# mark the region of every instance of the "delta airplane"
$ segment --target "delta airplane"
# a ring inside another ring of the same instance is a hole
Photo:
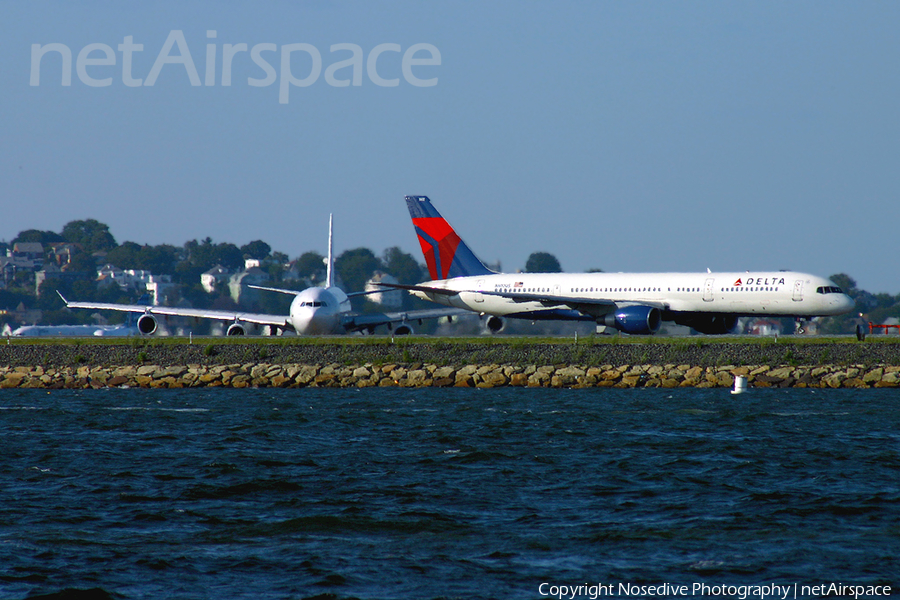
[[[385,284],[391,287],[405,289],[421,298],[452,307],[462,308],[488,316],[487,325],[492,332],[500,331],[504,326],[503,318],[579,320],[589,321],[630,334],[654,334],[663,321],[671,321],[706,334],[723,334],[731,332],[740,316],[792,317],[803,320],[816,316],[837,315],[849,312],[855,303],[832,282],[817,276],[792,271],[707,273],[497,273],[490,270],[473,253],[425,196],[406,196],[406,201],[432,280],[416,285]]]
[[[326,281],[324,287],[313,287],[300,291],[258,286],[247,286],[256,289],[294,295],[288,315],[255,314],[246,312],[89,302],[70,302],[60,295],[68,308],[121,311],[140,314],[135,325],[142,335],[150,335],[157,331],[159,316],[173,316],[211,319],[230,322],[226,332],[228,336],[245,335],[249,325],[268,326],[270,334],[274,335],[279,331],[293,331],[300,335],[322,335],[355,332],[373,333],[378,325],[388,325],[396,335],[407,335],[413,333],[412,321],[456,315],[467,311],[458,309],[430,309],[390,313],[366,314],[353,314],[348,297],[372,292],[359,292],[348,294],[334,284],[334,272],[332,230],[332,220],[330,215]]]

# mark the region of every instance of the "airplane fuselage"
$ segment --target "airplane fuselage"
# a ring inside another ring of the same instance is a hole
[[[492,315],[534,319],[577,318],[575,311],[563,305],[545,301],[518,301],[515,295],[581,298],[592,301],[609,300],[609,308],[598,306],[597,314],[612,311],[613,305],[644,305],[658,307],[665,317],[667,313],[702,313],[804,317],[844,314],[853,307],[853,301],[825,278],[798,272],[687,273],[554,273],[538,274],[526,273],[473,276],[426,282],[423,286],[461,291],[454,295],[415,291],[415,295],[430,301]],[[582,320],[593,320],[596,315],[580,314]]]

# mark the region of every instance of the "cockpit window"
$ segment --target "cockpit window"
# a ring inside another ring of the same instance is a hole
[[[817,288],[816,293],[821,294],[842,294],[843,292],[840,287],[832,286],[821,286]]]

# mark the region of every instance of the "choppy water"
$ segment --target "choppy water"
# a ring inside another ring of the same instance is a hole
[[[736,397],[723,390],[398,390],[208,390],[3,391],[0,395],[0,598],[19,598],[71,588],[100,588],[127,599],[188,598],[541,598],[540,584],[629,583],[797,584],[840,583],[895,585],[900,579],[900,396],[894,391],[755,390]]]

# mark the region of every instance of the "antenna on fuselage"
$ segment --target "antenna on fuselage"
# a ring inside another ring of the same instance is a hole
[[[325,287],[328,288],[334,287],[333,240],[333,214],[329,213],[329,225],[328,244]]]

